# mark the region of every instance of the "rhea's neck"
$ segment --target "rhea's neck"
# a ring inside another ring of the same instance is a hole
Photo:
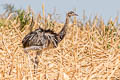
[[[68,26],[69,22],[69,17],[70,16],[66,15],[66,19],[65,22],[64,27]]]
[[[69,16],[66,16],[66,20],[64,26],[61,31],[60,31],[58,35],[59,41],[59,42],[65,37],[67,29],[67,27],[69,23]]]

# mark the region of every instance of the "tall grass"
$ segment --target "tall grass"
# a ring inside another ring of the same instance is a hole
[[[57,48],[53,48],[48,50],[43,50],[41,54],[39,56],[39,65],[37,69],[37,73],[35,75],[34,73],[34,69],[33,64],[30,59],[29,61],[29,57],[28,55],[24,53],[21,42],[23,38],[29,31],[29,24],[24,25],[24,30],[22,31],[19,29],[20,23],[15,20],[9,20],[11,23],[11,28],[8,28],[8,25],[3,24],[1,28],[0,26],[0,79],[3,80],[55,80],[119,80],[120,78],[120,34],[119,25],[117,19],[118,21],[117,17],[114,21],[110,20],[106,26],[104,23],[104,21],[96,16],[93,21],[91,20],[85,22],[86,24],[82,23],[82,21],[79,21],[74,18],[74,23],[69,25],[68,29],[67,34]],[[38,23],[38,19],[48,22],[50,21],[45,17],[44,6],[43,4],[43,16],[40,15],[36,18],[34,18],[35,22],[35,24],[33,28],[34,29],[38,28],[38,24],[44,28],[46,27],[48,28],[52,27],[48,25],[46,26],[42,26],[46,23]],[[59,32],[63,26],[63,24],[62,23],[52,22],[54,23],[53,28],[54,26],[53,30],[56,32]],[[30,57],[33,58],[35,53],[37,53],[35,51],[31,51],[28,53],[32,56]]]

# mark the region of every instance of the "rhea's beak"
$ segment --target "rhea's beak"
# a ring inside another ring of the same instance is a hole
[[[78,16],[78,14],[74,14],[74,16]]]

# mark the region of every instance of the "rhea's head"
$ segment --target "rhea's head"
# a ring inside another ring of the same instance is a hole
[[[77,16],[79,15],[72,11],[68,12],[67,15],[69,17],[73,16]]]

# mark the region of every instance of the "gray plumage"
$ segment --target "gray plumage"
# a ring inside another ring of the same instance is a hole
[[[63,41],[64,36],[65,37],[68,24],[69,24],[69,18],[72,16],[77,16],[77,14],[76,14],[72,11],[71,11],[67,13],[66,16],[66,21],[64,26],[60,32],[58,34],[50,30],[45,30],[41,28],[37,29],[34,31],[27,34],[22,41],[23,47],[25,50],[41,50],[48,47],[50,44],[54,44],[53,45],[54,48],[58,46],[58,44],[62,39]]]

